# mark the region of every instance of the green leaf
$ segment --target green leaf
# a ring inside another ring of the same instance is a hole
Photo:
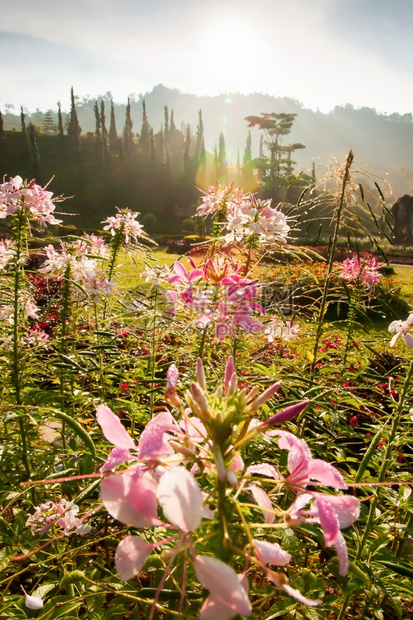
[[[81,438],[85,445],[88,449],[93,459],[95,459],[95,448],[94,443],[91,437],[87,431],[74,419],[66,414],[60,411],[55,411],[54,413],[56,417],[64,422]]]
[[[381,560],[377,560],[379,563],[400,575],[408,577],[413,579],[413,567],[406,564],[387,561]]]

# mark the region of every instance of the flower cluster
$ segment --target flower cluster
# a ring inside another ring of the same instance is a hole
[[[9,262],[15,255],[15,245],[13,241],[5,239],[7,240],[0,240],[0,270],[5,268]]]
[[[198,207],[197,214],[201,216],[212,215],[215,219],[227,233],[225,237],[226,242],[242,242],[246,240],[254,240],[259,244],[285,243],[290,229],[285,216],[281,211],[271,206],[272,200],[258,200],[251,194],[243,194],[242,190],[231,185],[227,186],[210,187],[207,195],[203,197],[203,204]]]
[[[340,274],[343,279],[349,282],[371,288],[375,286],[379,281],[381,277],[380,269],[381,265],[376,262],[375,258],[367,259],[369,258],[359,258],[355,256],[352,258],[347,258],[339,267],[341,274]]]
[[[188,271],[181,262],[176,261],[173,266],[173,270],[154,274],[158,283],[162,280],[166,286],[173,284],[173,288],[165,291],[166,300],[170,304],[166,311],[166,316],[171,316],[179,310],[194,317],[194,323],[200,330],[214,324],[216,336],[220,338],[235,334],[238,326],[251,333],[255,333],[263,329],[262,323],[252,315],[255,313],[264,314],[264,308],[254,300],[258,292],[258,281],[242,277],[238,268],[234,267],[229,268],[229,263],[223,261],[221,256],[216,256],[207,260],[203,269],[199,269],[191,258],[188,259],[192,268]],[[147,279],[151,275],[146,273]]]
[[[53,214],[55,207],[54,202],[62,200],[59,198],[53,198],[53,193],[36,184],[34,179],[29,183],[25,181],[19,176],[15,176],[0,185],[0,218],[3,219],[9,215],[13,215],[18,211],[23,208],[28,218],[33,219],[42,224],[59,224],[63,220],[57,220]]]
[[[65,535],[71,535],[74,531],[81,536],[88,534],[92,529],[90,525],[85,524],[78,517],[79,507],[72,502],[69,502],[63,498],[57,503],[49,501],[35,508],[34,514],[29,516],[26,522],[26,526],[30,528],[32,535],[37,534],[41,536],[49,530],[55,524],[64,531]]]
[[[101,223],[107,224],[102,229],[110,231],[112,236],[115,236],[117,232],[122,235],[124,240],[124,245],[129,245],[131,241],[135,244],[138,244],[138,239],[144,237],[149,239],[148,235],[145,232],[142,225],[137,221],[137,217],[141,214],[138,212],[133,212],[129,209],[121,209],[117,208],[118,212],[115,216],[110,216]]]
[[[99,267],[98,260],[106,255],[106,250],[103,240],[95,236],[89,236],[85,236],[72,242],[61,242],[61,247],[59,252],[50,243],[45,249],[47,258],[39,272],[48,276],[55,277],[64,277],[81,284],[89,297],[93,303],[97,303],[102,295],[110,295],[113,291],[113,282],[107,280],[104,273],[103,269]]]
[[[279,391],[281,381],[273,384],[260,394],[258,386],[239,389],[233,358],[229,357],[226,365],[224,383],[215,393],[208,393],[205,373],[201,360],[197,359],[196,378],[186,395],[186,409],[177,391],[178,371],[175,365],[169,367],[165,400],[181,414],[177,421],[168,409],[158,414],[146,425],[137,444],[106,405],[98,406],[97,419],[107,440],[115,445],[102,468],[101,501],[111,516],[129,526],[146,530],[145,536],[129,535],[118,544],[115,561],[119,576],[126,581],[138,574],[153,550],[165,545],[170,560],[155,597],[150,618],[152,618],[157,599],[174,562],[180,556],[192,564],[200,584],[209,591],[200,613],[201,620],[252,615],[247,572],[250,566],[257,566],[275,586],[302,603],[312,606],[322,603],[319,599],[309,599],[291,585],[285,573],[276,571],[269,566],[286,567],[292,558],[279,544],[262,538],[262,532],[255,538],[245,532],[245,547],[240,544],[239,533],[242,529],[244,507],[249,511],[254,504],[245,504],[251,496],[268,528],[297,527],[303,522],[318,523],[323,530],[326,547],[334,546],[339,557],[340,574],[345,575],[348,569],[347,548],[341,529],[348,527],[358,518],[359,502],[355,497],[308,490],[317,483],[337,489],[346,489],[347,485],[339,471],[327,462],[313,458],[305,441],[288,432],[272,428],[294,418],[306,408],[308,401],[296,403],[260,422],[253,415]],[[258,436],[265,436],[268,441],[277,440],[279,449],[288,451],[288,474],[283,474],[274,463],[244,464],[245,447]],[[212,523],[211,532],[219,532],[222,554],[219,559],[206,553],[203,541],[208,523]],[[297,495],[287,511],[278,506],[278,497],[283,487]],[[237,538],[236,551],[232,558],[234,565],[244,567],[239,575],[229,563],[224,549],[231,547],[232,530]],[[150,538],[148,527],[173,530],[167,538]],[[112,472],[125,461],[130,463],[129,468]],[[249,532],[255,527],[249,523]]]

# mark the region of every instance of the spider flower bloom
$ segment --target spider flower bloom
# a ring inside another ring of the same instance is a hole
[[[400,335],[408,348],[413,348],[413,335],[409,332],[409,328],[413,323],[413,311],[409,316],[406,321],[397,320],[392,322],[389,326],[388,329],[389,332],[394,334],[390,344],[391,347],[395,346],[395,345]]]
[[[9,178],[10,180],[0,185],[0,218],[4,218],[15,213],[22,208],[25,210],[28,218],[36,220],[40,223],[59,224],[63,220],[58,220],[54,217],[53,212],[55,208],[54,202],[63,200],[59,197],[53,198],[53,193],[48,191],[35,183],[35,179],[28,183],[18,176]]]
[[[131,240],[136,244],[138,243],[138,239],[142,237],[149,238],[143,229],[143,226],[135,219],[141,214],[138,212],[133,212],[129,209],[118,209],[117,207],[118,212],[115,216],[111,216],[102,222],[107,225],[103,227],[103,230],[109,230],[112,236],[115,236],[116,232],[120,230],[123,235],[125,244],[129,245]]]

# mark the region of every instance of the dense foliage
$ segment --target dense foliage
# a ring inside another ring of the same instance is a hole
[[[185,259],[155,252],[137,214],[124,207],[102,221],[106,237],[86,233],[31,252],[28,248],[34,226],[58,224],[53,193],[16,175],[0,186],[0,217],[8,222],[10,235],[0,242],[2,403],[0,465],[4,482],[0,498],[1,614],[9,618],[241,618],[411,618],[412,456],[408,441],[412,420],[413,321],[394,282],[382,276],[383,264],[372,256],[355,252],[340,262],[334,260],[340,227],[352,200],[349,156],[338,178],[334,233],[326,262],[313,250],[287,244],[294,224],[279,207],[231,185],[213,185],[201,199],[196,216],[210,222],[211,238],[195,246]]]

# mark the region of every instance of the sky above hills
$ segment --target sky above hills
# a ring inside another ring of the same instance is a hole
[[[411,76],[413,61],[413,0],[155,0],[28,0],[0,0],[0,111],[18,112],[22,104],[27,111],[55,109],[60,99],[63,109],[69,109],[71,85],[79,98],[96,97],[110,90],[116,102],[125,102],[128,95],[144,94],[160,83],[183,92],[204,95],[237,92],[245,94],[257,92],[296,99],[306,107],[327,112],[336,106],[350,103],[356,107],[367,106],[387,114],[413,112],[413,83]]]

